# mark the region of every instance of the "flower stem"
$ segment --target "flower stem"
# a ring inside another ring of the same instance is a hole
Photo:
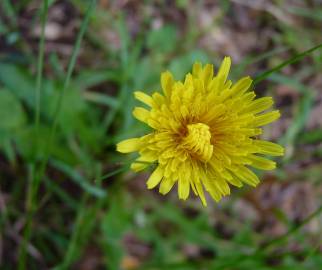
[[[266,78],[273,73],[282,69],[286,66],[294,63],[300,60],[311,53],[317,50],[322,48],[322,44],[320,44],[307,50],[294,56],[278,65],[275,67],[262,73],[256,77],[255,78],[253,82],[253,85],[255,85]]]

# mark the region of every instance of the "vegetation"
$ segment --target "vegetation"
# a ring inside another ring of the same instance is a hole
[[[249,6],[250,1],[197,1],[187,0],[167,1],[45,0],[41,1],[21,0],[1,0],[0,5],[0,212],[0,269],[230,269],[234,270],[253,269],[318,269],[322,264],[321,196],[322,192],[322,120],[322,61],[321,38],[322,7],[315,1],[259,1]],[[231,76],[232,80],[248,75],[256,79],[255,91],[258,96],[272,95],[282,115],[281,119],[265,130],[264,138],[285,146],[286,156],[277,160],[278,170],[265,174],[258,172],[261,183],[256,189],[232,189],[232,195],[217,203],[208,203],[207,209],[195,198],[180,202],[174,189],[167,197],[145,188],[149,170],[139,174],[129,171],[129,165],[136,155],[126,157],[115,151],[116,144],[121,140],[146,134],[146,127],[132,117],[132,111],[136,104],[132,92],[139,90],[149,93],[160,89],[159,76],[162,71],[169,70],[179,79],[190,70],[194,62],[212,63],[217,67],[225,55],[231,56],[235,67]]]

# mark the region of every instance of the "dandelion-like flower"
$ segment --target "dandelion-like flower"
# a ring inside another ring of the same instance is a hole
[[[147,182],[147,186],[150,190],[160,184],[159,193],[166,194],[171,190],[175,183],[178,183],[178,197],[184,200],[188,198],[191,188],[196,195],[200,197],[202,204],[206,205],[204,189],[208,192],[215,201],[219,201],[222,197],[230,193],[229,184],[240,188],[244,183],[255,187],[259,182],[258,178],[249,167],[265,170],[273,170],[276,166],[275,162],[265,158],[261,155],[269,155],[276,156],[283,155],[283,148],[277,144],[257,138],[263,132],[261,127],[279,118],[280,114],[278,110],[264,112],[272,106],[274,100],[270,97],[255,98],[255,93],[250,89],[252,82],[251,77],[244,77],[234,84],[227,79],[231,64],[231,58],[225,57],[216,75],[214,73],[213,66],[208,64],[203,67],[200,63],[194,63],[192,72],[186,75],[184,82],[174,80],[172,74],[168,71],[161,74],[161,83],[163,94],[156,92],[151,96],[141,92],[135,92],[135,97],[150,108],[136,107],[133,112],[134,117],[150,126],[154,131],[142,137],[124,140],[117,145],[117,151],[123,153],[138,152],[140,156],[132,163],[131,168],[135,171],[144,170],[150,163],[156,163],[156,167]]]

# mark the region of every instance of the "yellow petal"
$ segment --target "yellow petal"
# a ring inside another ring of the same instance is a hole
[[[242,182],[237,179],[237,178],[232,176],[227,170],[224,170],[220,173],[226,181],[234,186],[238,187],[242,187],[243,186]]]
[[[197,190],[199,197],[203,205],[204,206],[205,206],[206,208],[207,204],[204,193],[203,189],[202,184],[198,182],[199,183],[195,183],[195,186]]]
[[[133,162],[130,167],[133,171],[138,172],[148,167],[149,165],[145,163],[135,162]],[[138,158],[137,160],[139,161]]]
[[[250,102],[256,97],[256,94],[252,91],[245,93],[241,98],[241,102],[245,103],[243,104],[248,104]]]
[[[259,169],[266,170],[271,170],[276,168],[276,164],[275,162],[259,156],[253,155],[249,155],[248,158],[251,162],[251,166],[252,166]]]
[[[220,201],[220,200],[222,196],[220,192],[216,186],[214,184],[213,180],[208,178],[210,177],[204,172],[202,168],[201,167],[198,171],[201,179],[202,184],[203,183],[206,190],[207,191],[208,191],[211,196],[216,202]]]
[[[143,122],[147,123],[148,120],[150,116],[150,112],[147,110],[141,107],[135,107],[133,111],[133,116],[139,120]]]
[[[148,189],[151,189],[158,185],[161,180],[162,179],[164,170],[159,165],[154,171],[149,178],[147,182],[147,185]]]
[[[251,102],[251,104],[244,109],[243,110],[242,112],[250,112],[255,114],[259,112],[263,111],[269,108],[273,105],[273,101],[272,97],[261,97],[263,98],[259,98]]]
[[[214,119],[216,119],[220,116],[224,114],[225,114],[226,108],[224,104],[220,104],[216,106],[214,106],[208,110],[206,114],[203,116],[203,120],[206,122],[208,122]]]
[[[166,101],[164,96],[157,92],[154,92],[152,95],[153,100],[157,106],[161,107],[165,102]]]
[[[214,73],[214,70],[213,65],[209,64],[208,64],[204,67],[203,74],[203,78],[202,78],[204,82],[205,86],[206,89],[209,83],[210,83]]]
[[[188,179],[182,178],[180,178],[178,182],[178,195],[180,199],[186,200],[188,198],[190,190],[190,185]]]
[[[211,185],[210,180],[206,179],[208,180],[203,181],[204,183],[204,185],[206,189],[214,200],[217,202],[222,198],[222,196],[220,192],[216,186],[212,183]]]
[[[199,172],[198,166],[199,165],[191,161],[190,165],[191,175],[191,183],[192,187],[194,185],[196,189],[196,192],[199,197],[201,201],[204,206],[207,206],[207,204],[204,193],[203,188],[203,186],[200,180],[201,176],[202,177]]]
[[[146,168],[152,164],[152,163],[158,159],[158,154],[154,151],[146,150],[142,150],[144,151],[140,151],[141,156],[135,160],[139,162],[133,162],[131,165],[131,169],[135,171],[136,172],[140,171]]]
[[[277,110],[270,112],[260,115],[256,116],[253,122],[253,125],[256,127],[265,125],[272,122],[276,120],[280,117],[280,112]]]
[[[235,171],[233,171],[237,178],[241,179],[244,183],[249,184],[247,185],[255,186],[259,183],[259,179],[258,179],[257,175],[250,170],[244,166],[239,166],[232,169]]]
[[[193,65],[192,71],[192,75],[196,76],[197,77],[199,76],[202,70],[202,64],[199,62],[195,62]]]
[[[153,103],[153,101],[152,97],[148,95],[143,92],[139,91],[135,91],[134,94],[135,98],[149,106],[152,107]]]
[[[172,74],[168,71],[161,73],[161,84],[163,91],[165,95],[165,96],[170,97],[171,95],[172,89],[173,83],[174,85],[174,80]]]
[[[198,196],[198,192],[195,185],[196,185],[194,181],[191,181],[190,184],[193,191],[196,196]]]
[[[225,180],[220,177],[222,176],[215,176],[217,177],[211,180],[215,183],[214,184],[223,196],[224,195],[228,195],[230,194],[230,190],[229,186]]]
[[[283,147],[279,145],[268,141],[258,140],[254,140],[253,144],[259,148],[258,151],[258,153],[270,155],[275,156],[280,156],[284,155],[284,149]]]
[[[225,57],[224,60],[223,60],[218,72],[217,76],[218,78],[222,77],[223,78],[223,82],[225,82],[228,76],[231,64],[231,58],[229,57]]]
[[[116,150],[119,152],[124,153],[128,153],[137,151],[141,148],[142,144],[139,138],[133,138],[125,140],[124,140],[117,144],[117,146]]]
[[[250,77],[245,77],[236,82],[231,89],[231,94],[232,96],[236,95],[239,96],[246,92],[248,90],[252,83],[252,81]]]
[[[230,184],[234,186],[239,187],[239,188],[243,186],[242,182],[238,179],[234,177],[231,178],[226,180],[230,183]]]
[[[163,179],[161,183],[159,188],[159,192],[164,195],[168,193],[172,188],[176,181],[171,178],[163,178]]]

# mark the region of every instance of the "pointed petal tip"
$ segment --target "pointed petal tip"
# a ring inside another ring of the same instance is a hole
[[[170,96],[172,91],[172,87],[174,83],[174,81],[173,76],[171,72],[167,70],[168,71],[164,71],[166,72],[161,73],[161,79],[160,77],[161,85],[161,86],[165,95],[165,96],[169,97]]]
[[[185,201],[188,199],[188,196],[183,196],[179,195],[179,199]]]
[[[204,196],[200,196],[199,194],[199,198],[203,206],[203,207],[207,207],[207,202]]]
[[[280,156],[284,156],[285,154],[285,149],[282,145],[281,147]]]
[[[132,139],[127,139],[120,142],[116,144],[116,151],[120,152],[121,153],[128,153],[137,151],[139,149],[141,145],[140,140],[139,138],[130,138]]]
[[[138,99],[138,98],[141,94],[142,93],[144,92],[137,90],[139,91],[134,91],[133,94],[136,99]]]
[[[153,105],[153,100],[151,96],[141,91],[135,91],[134,93],[134,97],[138,100],[147,105],[150,107],[154,106]]]
[[[193,69],[195,67],[201,67],[202,65],[201,61],[195,61],[193,65]]]
[[[257,180],[254,180],[247,182],[248,185],[254,187],[258,186],[259,182],[260,183],[259,179],[255,179]]]
[[[151,112],[141,107],[135,107],[133,111],[132,110],[132,115],[137,119],[142,122],[146,122],[149,117],[150,113]]]
[[[151,189],[155,188],[155,186],[149,183],[146,183],[146,185],[147,189],[151,190]]]
[[[148,189],[152,189],[158,185],[162,179],[163,177],[163,170],[159,165],[150,176],[146,184]]]
[[[225,56],[223,60],[226,61],[232,62],[232,60],[230,56]]]

